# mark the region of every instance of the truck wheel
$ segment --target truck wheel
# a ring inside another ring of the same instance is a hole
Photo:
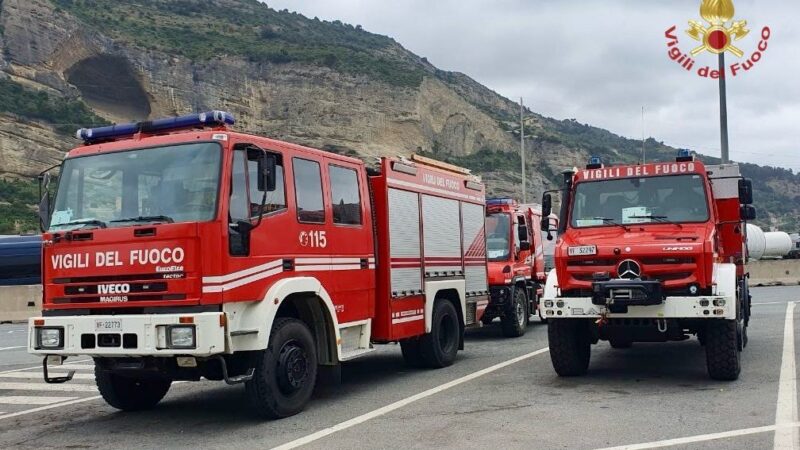
[[[431,332],[419,338],[420,353],[426,366],[433,368],[440,368],[452,365],[456,357],[462,332],[458,315],[454,306],[449,300],[437,300],[433,306],[432,327]]]
[[[291,318],[281,318],[274,323],[267,349],[259,353],[256,364],[254,377],[245,384],[249,404],[259,416],[272,419],[284,418],[298,413],[307,405],[313,392],[317,376],[317,355],[314,339],[308,327],[301,321]]]
[[[505,337],[519,337],[524,335],[528,324],[529,316],[527,305],[527,299],[523,288],[516,288],[509,307],[501,319],[502,332]]]
[[[563,377],[583,375],[587,372],[590,359],[590,340],[588,322],[578,319],[551,319],[548,324],[549,351],[553,366],[558,375]]]
[[[171,380],[167,379],[126,377],[103,370],[95,366],[95,377],[98,390],[105,401],[112,407],[125,411],[135,411],[149,409],[155,406],[167,393],[171,385]]]
[[[707,365],[709,375],[712,379],[730,381],[738,379],[741,368],[740,360],[741,354],[739,350],[740,340],[737,321],[733,320],[715,320],[713,319],[708,321],[705,335],[705,341]]]
[[[612,348],[617,349],[627,349],[632,347],[632,341],[626,340],[625,340],[614,339],[609,341],[610,344]]]
[[[422,356],[420,346],[420,340],[417,338],[411,338],[409,339],[401,340],[400,344],[403,358],[405,362],[409,367],[418,368],[425,366],[425,361]]]

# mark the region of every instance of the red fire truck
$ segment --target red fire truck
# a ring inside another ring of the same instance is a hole
[[[542,302],[548,326],[551,359],[556,372],[562,376],[582,375],[588,370],[591,343],[607,339],[614,348],[625,348],[636,342],[680,341],[696,335],[705,347],[708,373],[713,379],[734,380],[740,374],[740,353],[747,343],[747,330],[750,314],[750,297],[746,272],[745,221],[755,218],[750,181],[742,178],[736,164],[706,166],[684,150],[674,162],[607,167],[596,157],[583,170],[566,172],[561,193],[561,208],[554,270],[549,273]],[[543,194],[543,211],[550,212],[552,201],[550,192]],[[543,223],[542,228],[552,232],[548,224]]]
[[[487,253],[489,264],[490,301],[482,320],[484,324],[489,324],[498,316],[501,320],[502,333],[509,338],[524,335],[531,314],[540,313],[538,300],[541,294],[546,279],[544,242],[542,234],[538,232],[538,226],[541,222],[541,205],[520,205],[512,198],[494,198],[487,201],[486,231]]]
[[[320,370],[371,352],[376,344],[400,342],[404,358],[414,366],[443,367],[452,364],[463,345],[464,328],[479,323],[488,300],[484,229],[484,186],[464,169],[420,157],[382,159],[378,171],[369,172],[360,160],[297,145],[227,130],[234,120],[228,112],[214,111],[148,122],[78,130],[86,144],[69,152],[61,165],[58,186],[51,208],[47,174],[41,176],[45,192],[40,209],[44,227],[43,270],[44,299],[42,315],[29,322],[29,352],[43,356],[45,382],[66,382],[72,376],[50,377],[47,366],[61,364],[65,356],[84,355],[94,357],[97,386],[107,403],[121,410],[151,408],[163,398],[174,380],[220,379],[229,384],[244,383],[253,409],[261,416],[279,419],[301,411],[309,400]]]

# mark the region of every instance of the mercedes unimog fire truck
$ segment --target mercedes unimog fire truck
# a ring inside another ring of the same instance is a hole
[[[614,348],[625,348],[636,342],[680,341],[696,335],[705,347],[708,373],[712,379],[735,380],[740,372],[740,354],[747,342],[747,330],[750,314],[750,298],[745,263],[747,259],[745,221],[755,218],[750,181],[742,178],[736,164],[706,166],[683,150],[674,162],[607,167],[596,157],[582,170],[565,172],[561,191],[560,223],[556,231],[543,222],[542,229],[558,233],[554,270],[549,273],[542,301],[544,314],[548,319],[549,347],[553,366],[560,376],[582,375],[588,370],[591,344],[607,339]],[[543,194],[543,213],[548,214],[552,207],[552,192]]]
[[[229,113],[215,111],[148,122],[78,130],[84,145],[70,151],[62,164],[52,207],[47,187],[50,176],[42,175],[45,192],[40,209],[44,227],[43,270],[44,299],[42,316],[29,320],[29,352],[44,356],[44,377],[48,383],[67,382],[73,374],[52,377],[48,371],[67,356],[86,355],[94,357],[96,382],[102,397],[112,406],[126,411],[152,407],[161,400],[174,380],[223,380],[229,384],[244,383],[250,404],[261,417],[280,418],[300,412],[310,399],[320,370],[371,352],[376,344],[399,342],[405,359],[414,366],[443,367],[452,364],[463,345],[464,328],[478,323],[488,302],[487,269],[484,233],[484,186],[465,169],[420,157],[381,159],[379,171],[369,171],[360,160],[285,142],[229,131],[234,119]]]
[[[502,333],[508,337],[522,336],[525,332],[531,315],[537,312],[542,319],[539,308],[539,299],[546,279],[544,241],[538,227],[541,222],[541,205],[520,205],[512,198],[494,198],[487,201],[486,231],[487,253],[489,264],[490,301],[482,319],[484,324],[489,324],[498,316],[501,320]]]

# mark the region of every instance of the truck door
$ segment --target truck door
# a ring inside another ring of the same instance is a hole
[[[524,214],[516,214],[516,219],[515,254],[516,254],[514,276],[525,276],[529,280],[531,276],[531,260],[532,253],[531,248],[532,244],[529,225]]]

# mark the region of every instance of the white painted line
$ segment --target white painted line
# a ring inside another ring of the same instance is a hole
[[[60,397],[38,396],[0,396],[0,404],[15,404],[38,405],[47,405],[75,399],[78,397]]]
[[[800,302],[800,301],[777,301],[773,302],[765,302],[751,303],[752,306],[763,305],[783,304],[782,305],[788,304],[792,304]]]
[[[783,429],[796,429],[800,426],[800,422],[795,422],[782,425],[772,425],[757,427],[734,430],[723,432],[706,434],[651,442],[603,448],[598,450],[640,450],[656,448],[660,448],[693,443],[736,437],[768,432]]]
[[[34,379],[43,380],[43,375],[41,371],[35,372],[28,372],[20,371],[22,372],[8,373],[4,373],[0,374],[0,378],[15,378]],[[95,375],[91,373],[76,373],[73,375],[73,379],[93,380],[95,379]],[[53,372],[49,372],[49,376],[54,377],[65,376],[68,374],[66,372],[62,373]]]
[[[11,373],[31,370],[40,369],[43,367],[40,363],[39,365],[31,367],[27,367],[23,368],[8,370],[0,372],[0,374],[5,373]],[[85,360],[78,360],[71,362],[67,362],[62,366],[72,366],[77,365],[72,363],[88,362],[93,360],[90,359]],[[58,367],[63,367],[61,366],[55,366]],[[52,365],[48,367],[53,367]]]
[[[794,313],[795,303],[788,303],[784,328],[784,339],[775,418],[775,426],[797,422],[798,418],[797,388],[794,337]],[[781,428],[775,430],[774,443],[774,449],[798,449],[800,445],[797,428]]]
[[[20,390],[43,391],[81,392],[96,392],[97,390],[96,386],[85,384],[63,383],[58,384],[38,383],[8,382],[0,382],[0,390]]]
[[[93,364],[89,365],[79,364],[61,364],[63,365],[48,366],[48,370],[51,371],[56,370],[54,371],[65,370],[75,370],[79,371],[84,370],[89,370],[93,371],[95,367]],[[38,368],[41,369],[41,366]]]
[[[477,378],[516,363],[547,352],[549,348],[543,348],[486,368],[419,393],[343,422],[290,442],[284,444],[274,448],[273,450],[284,450],[293,449],[310,443],[337,432],[341,431],[383,415],[403,407],[407,405]],[[0,420],[4,417],[0,416]]]
[[[95,400],[101,398],[100,394],[95,396],[90,397],[59,403],[30,409],[4,415],[0,415],[0,420],[12,418],[54,408]]]
[[[24,346],[12,346],[10,347],[0,347],[0,351],[17,349],[24,348],[26,347]]]

